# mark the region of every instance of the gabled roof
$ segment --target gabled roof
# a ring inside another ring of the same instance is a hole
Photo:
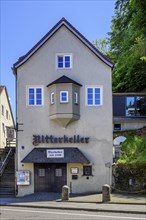
[[[74,27],[64,18],[62,18],[45,36],[33,47],[23,56],[19,58],[19,59],[13,66],[13,70],[15,74],[17,73],[16,69],[24,63],[40,48],[48,39],[52,37],[55,32],[60,29],[63,25],[69,30],[83,43],[100,59],[106,64],[112,68],[114,67],[114,63],[111,61],[104,55],[90,42]]]
[[[0,94],[1,94],[3,90],[5,87],[6,86],[0,86]]]
[[[57,79],[51,83],[46,86],[48,87],[54,84],[67,83],[71,83],[79,86],[83,86],[82,85],[68,77],[64,75],[63,76]]]
[[[0,96],[4,90],[5,91],[7,100],[8,102],[9,107],[12,119],[14,126],[15,126],[14,118],[13,115],[11,105],[10,103],[8,94],[6,86],[0,86]]]

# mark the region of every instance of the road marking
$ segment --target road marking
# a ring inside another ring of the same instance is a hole
[[[37,213],[48,214],[63,215],[81,216],[90,217],[95,217],[108,218],[125,219],[140,220],[145,220],[145,218],[135,217],[129,217],[119,216],[115,216],[107,215],[109,216],[94,214],[88,214],[78,213],[64,212],[60,212],[44,211],[33,210],[23,209],[17,209],[5,208],[1,208],[1,211],[6,211],[21,212]]]

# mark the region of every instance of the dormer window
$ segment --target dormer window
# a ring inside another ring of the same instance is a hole
[[[68,103],[68,91],[60,91],[60,103]]]
[[[71,60],[71,55],[64,55],[61,54],[57,55],[57,68],[60,69],[68,69],[72,68],[72,62],[71,64],[72,58]]]

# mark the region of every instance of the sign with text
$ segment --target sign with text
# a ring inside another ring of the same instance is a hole
[[[16,171],[17,185],[30,185],[30,171],[26,171],[20,170],[22,171]]]
[[[40,144],[59,144],[57,143],[61,144],[64,143],[67,144],[65,143],[77,144],[75,143],[80,144],[88,144],[89,142],[89,137],[83,137],[79,135],[74,135],[70,137],[69,137],[65,135],[58,137],[57,137],[53,135],[33,135],[33,140],[32,144],[35,146],[39,145]]]
[[[51,150],[47,150],[47,158],[64,158],[64,150],[62,149],[55,149]]]

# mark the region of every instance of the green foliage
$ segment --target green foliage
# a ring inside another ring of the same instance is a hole
[[[119,163],[114,165],[112,171],[113,171],[113,175],[115,182],[115,188],[130,192],[130,191],[135,192],[143,192],[145,191],[146,181],[146,163]],[[129,179],[132,179],[133,184],[131,185],[129,185]]]
[[[92,42],[94,46],[98,48],[100,52],[101,52],[105,55],[108,55],[109,49],[108,42],[106,38],[102,39],[96,39],[96,40]]]
[[[117,163],[146,163],[146,138],[144,137],[133,136],[129,136],[126,140],[127,141],[123,142],[122,147],[121,149],[122,153]]]
[[[110,50],[108,53],[110,59],[112,59],[115,64],[115,68],[113,72],[113,92],[140,92],[146,88],[146,1],[132,0],[117,0],[115,6],[115,15],[112,20],[112,27],[111,25],[112,32],[109,33],[109,38]]]

